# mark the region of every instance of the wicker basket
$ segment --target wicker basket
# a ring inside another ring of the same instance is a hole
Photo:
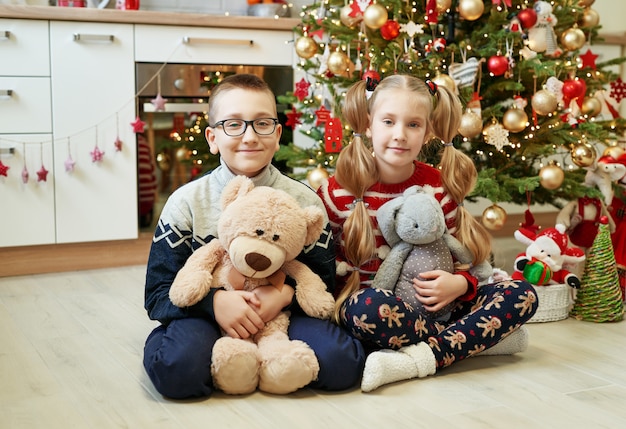
[[[565,284],[555,284],[543,286],[535,286],[535,290],[538,298],[539,304],[537,311],[527,323],[545,322],[556,321],[566,319],[573,303],[572,288]]]

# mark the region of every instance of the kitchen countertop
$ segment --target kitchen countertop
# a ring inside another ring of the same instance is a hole
[[[235,16],[163,12],[137,10],[131,11],[108,9],[58,7],[44,6],[0,5],[0,18],[30,19],[68,21],[120,23],[170,25],[194,27],[210,27],[239,28],[263,30],[291,30],[302,22],[296,18],[271,18],[247,16]]]

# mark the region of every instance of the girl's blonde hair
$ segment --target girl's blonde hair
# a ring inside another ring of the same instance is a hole
[[[347,261],[355,268],[348,277],[344,288],[338,297],[335,312],[335,319],[339,320],[340,308],[347,298],[360,288],[360,277],[358,268],[375,256],[376,246],[374,230],[363,198],[365,191],[379,180],[379,175],[371,148],[367,147],[362,137],[369,126],[369,118],[376,105],[376,101],[388,89],[399,89],[413,93],[424,101],[423,105],[430,110],[425,141],[436,138],[445,143],[440,163],[442,186],[452,200],[459,204],[456,216],[456,238],[474,254],[473,264],[477,264],[487,259],[491,252],[491,238],[489,233],[463,206],[464,199],[474,188],[477,178],[477,171],[473,162],[466,154],[454,148],[451,141],[458,133],[462,112],[462,106],[457,96],[447,88],[423,81],[411,75],[390,75],[382,80],[368,98],[366,94],[367,82],[363,80],[357,82],[347,91],[343,106],[343,116],[354,132],[354,137],[351,143],[341,151],[336,166],[335,177],[339,184],[355,197],[355,206],[344,223],[343,232],[345,255]]]

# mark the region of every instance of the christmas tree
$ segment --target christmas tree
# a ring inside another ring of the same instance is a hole
[[[294,91],[281,98],[293,108],[286,113],[292,125],[311,139],[310,148],[292,144],[281,149],[277,157],[287,162],[300,180],[308,176],[313,187],[326,174],[331,173],[338,153],[350,141],[351,131],[344,126],[341,117],[341,99],[347,88],[358,79],[380,79],[395,73],[412,74],[456,90],[464,106],[463,120],[455,145],[473,158],[479,172],[479,178],[473,197],[484,197],[494,202],[526,203],[530,192],[534,203],[560,205],[562,201],[584,196],[600,196],[598,190],[583,185],[586,170],[602,153],[616,157],[624,152],[616,143],[624,132],[626,122],[618,113],[619,103],[624,95],[624,84],[611,67],[623,63],[626,57],[598,62],[592,44],[598,40],[599,16],[592,8],[593,0],[555,0],[551,2],[522,0],[323,0],[303,8],[301,23],[296,29],[295,50],[300,59]],[[423,161],[437,165],[441,145],[433,144],[422,149]]]
[[[609,322],[622,320],[624,312],[624,306],[615,259],[608,226],[608,221],[605,216],[600,222],[599,231],[587,256],[580,289],[577,294],[575,303],[570,313],[575,319],[596,322]]]

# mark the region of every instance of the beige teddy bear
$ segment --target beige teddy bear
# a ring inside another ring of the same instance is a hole
[[[313,206],[302,208],[295,199],[283,191],[263,186],[255,187],[251,180],[239,175],[225,187],[221,198],[222,212],[218,225],[218,237],[194,252],[178,273],[170,289],[170,300],[179,307],[191,306],[208,294],[210,288],[223,287],[228,290],[241,289],[249,291],[259,286],[272,284],[282,288],[287,275],[295,281],[295,297],[302,310],[311,317],[329,319],[334,307],[334,300],[323,281],[305,265],[295,259],[305,246],[316,241],[323,231],[325,218],[321,209]],[[245,340],[223,336],[214,344],[211,366],[213,381],[216,387],[229,394],[246,394],[258,389],[270,393],[283,394],[295,391],[316,379],[319,371],[319,364],[313,351],[304,342],[288,339],[289,312],[282,312],[251,339]]]

